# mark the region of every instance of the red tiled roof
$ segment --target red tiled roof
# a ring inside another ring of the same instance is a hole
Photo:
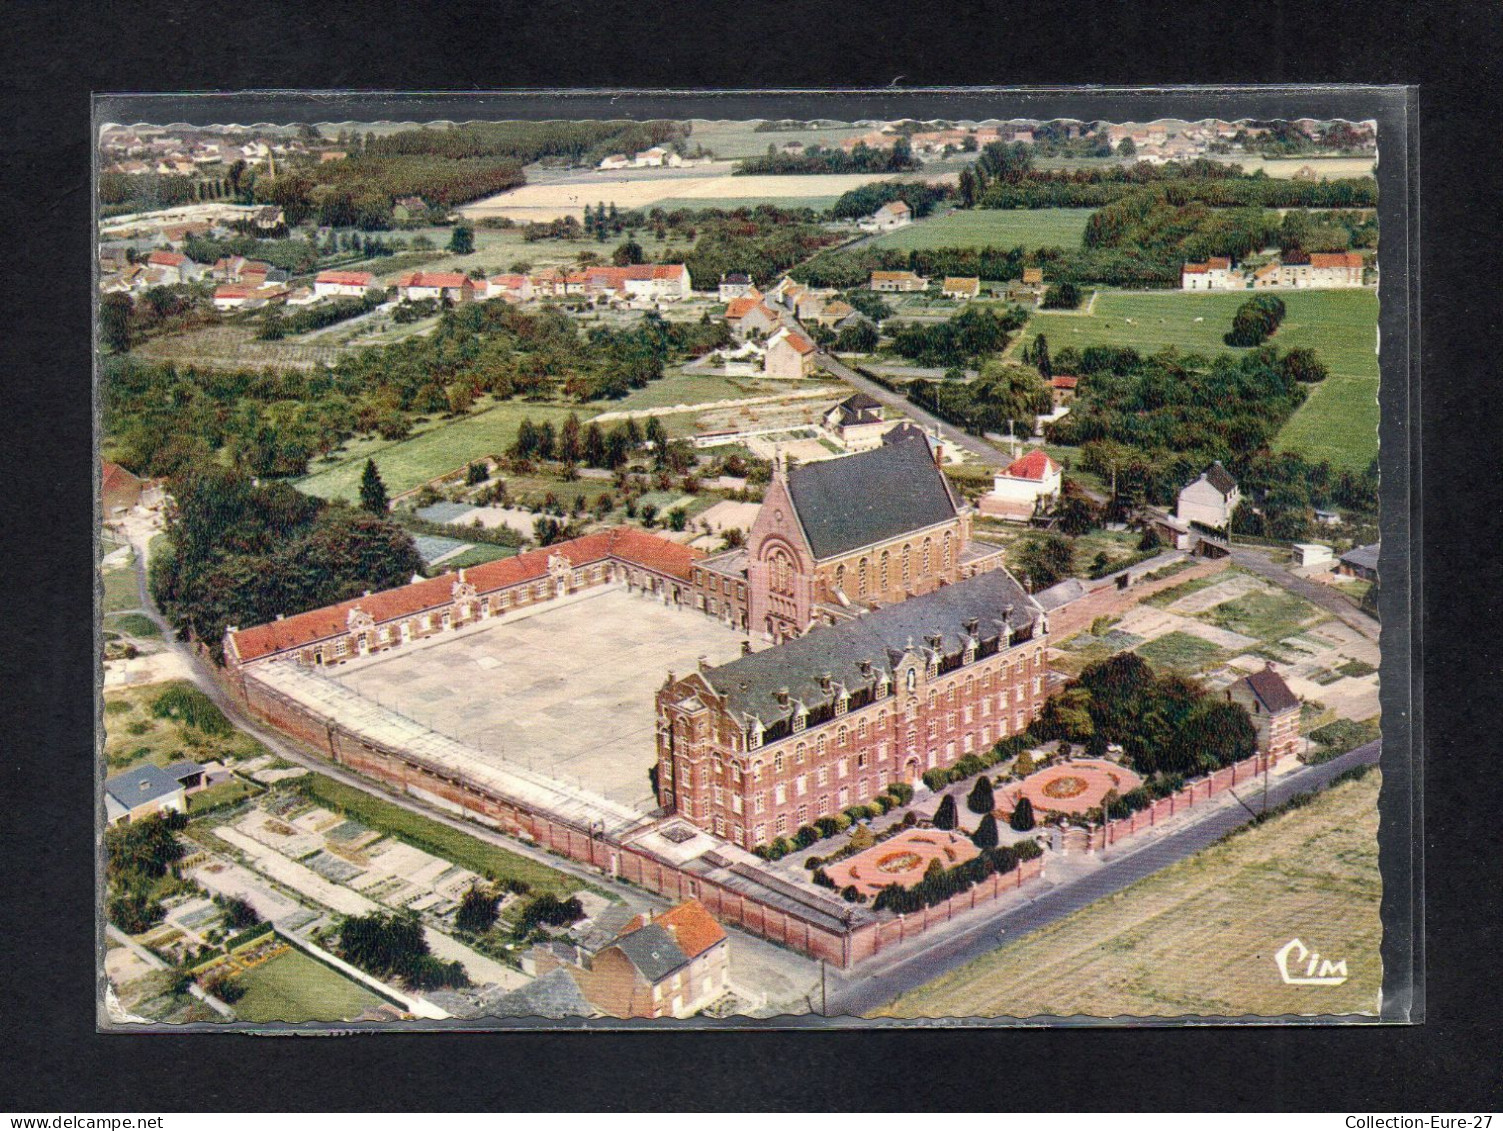
[[[817,347],[809,339],[791,330],[784,330],[781,337],[798,353],[802,355],[814,352]]]
[[[620,290],[627,281],[648,281],[678,279],[686,272],[684,264],[655,265],[649,264],[615,267],[596,267],[587,269],[584,275],[586,281],[595,282]]]
[[[368,287],[374,281],[374,275],[367,272],[328,270],[318,274],[315,279],[315,283]]]
[[[113,489],[130,485],[141,481],[137,476],[117,464],[110,461],[102,461],[102,488],[105,493]]]
[[[1203,263],[1186,263],[1183,267],[1183,273],[1190,274],[1198,274],[1207,273],[1209,269],[1208,265]]]
[[[732,299],[728,304],[725,315],[728,320],[741,318],[745,316],[762,303],[759,297],[743,296]]]
[[[215,288],[214,298],[248,298],[255,292],[255,288],[248,285],[236,284],[223,284]]]
[[[1311,268],[1361,268],[1363,264],[1363,257],[1358,253],[1347,252],[1343,253],[1310,253],[1309,261]]]
[[[152,265],[161,266],[179,267],[188,262],[187,257],[181,253],[158,251],[153,251],[148,258],[148,263]]]
[[[872,280],[889,281],[900,281],[920,278],[915,272],[906,270],[898,271],[880,271],[873,271],[871,276]]]
[[[435,273],[413,272],[399,279],[397,286],[404,288],[410,287],[431,288],[448,288],[461,287],[471,280],[461,273]]]
[[[1004,470],[1003,474],[1012,478],[1041,481],[1061,467],[1041,449],[1036,449],[1015,460]]]
[[[1231,266],[1231,261],[1229,257],[1210,257],[1207,262],[1208,268],[1215,270],[1230,270]]]
[[[1061,389],[1075,389],[1078,384],[1078,379],[1076,376],[1064,375],[1059,375],[1051,378],[1051,387]]]
[[[554,554],[564,554],[576,566],[613,558],[689,581],[692,563],[705,555],[701,551],[663,539],[636,528],[619,527],[467,569],[464,578],[482,594],[547,577],[547,560]],[[449,604],[458,575],[448,573],[234,632],[235,651],[244,663],[347,632],[349,612],[358,607],[379,624]]]
[[[691,959],[700,955],[727,937],[722,927],[697,900],[690,899],[657,917],[652,922],[669,931],[680,950]]]

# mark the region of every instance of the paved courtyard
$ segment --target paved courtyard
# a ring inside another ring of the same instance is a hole
[[[740,656],[743,635],[690,608],[672,609],[648,597],[611,587],[446,636],[439,642],[350,663],[328,673],[361,695],[475,748],[494,763],[526,766],[620,803],[645,810],[655,807],[647,772],[655,760],[654,696],[670,670],[679,675],[692,671],[701,655],[716,665]]]

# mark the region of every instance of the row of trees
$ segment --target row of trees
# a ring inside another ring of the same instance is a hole
[[[1031,432],[1035,415],[1049,411],[1051,392],[1034,368],[1004,362],[994,357],[982,363],[978,376],[971,382],[915,380],[905,385],[905,393],[914,403],[973,433],[1006,432],[1010,427],[1026,436]]]
[[[894,352],[921,365],[930,366],[958,367],[1003,351],[1010,341],[1010,333],[1026,325],[1027,315],[1016,306],[1001,314],[981,307],[968,306],[942,323],[907,322],[893,332],[892,345]]]
[[[912,154],[911,145],[904,139],[898,139],[891,149],[872,148],[860,143],[848,152],[839,148],[808,147],[800,153],[782,153],[770,142],[766,155],[742,159],[733,172],[738,175],[862,174],[901,172],[918,168],[921,164]]]
[[[1223,339],[1229,347],[1253,347],[1261,345],[1276,332],[1286,313],[1285,303],[1275,295],[1263,294],[1254,296],[1239,306],[1234,314],[1232,326]]]
[[[363,916],[346,917],[339,923],[337,949],[341,957],[367,972],[383,978],[399,978],[414,990],[467,986],[471,982],[459,961],[444,962],[432,954],[421,922],[416,912],[375,911]]]
[[[370,313],[384,302],[384,295],[379,293],[369,294],[361,298],[347,297],[289,312],[273,306],[264,315],[258,337],[262,340],[279,340],[287,336],[310,332]]]
[[[938,860],[932,861],[922,880],[914,886],[906,888],[897,884],[888,885],[878,892],[873,902],[874,909],[909,914],[943,902],[966,891],[995,874],[1006,874],[1016,870],[1020,863],[1042,855],[1042,849],[1028,840],[1009,847],[985,847],[974,859],[947,869]]]

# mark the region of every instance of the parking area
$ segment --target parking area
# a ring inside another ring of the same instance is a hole
[[[671,670],[681,675],[694,668],[700,656],[717,665],[738,657],[745,636],[690,608],[671,608],[650,597],[617,589],[601,589],[579,598],[549,604],[423,646],[352,663],[329,673],[359,694],[468,745],[496,764],[522,765],[615,801],[647,810],[655,806],[647,773],[655,758],[655,694]]]

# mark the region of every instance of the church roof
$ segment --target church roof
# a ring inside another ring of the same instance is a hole
[[[1008,623],[1015,632],[1035,623],[1041,608],[1006,570],[997,569],[853,619],[818,628],[778,646],[741,657],[726,664],[703,671],[702,676],[716,692],[727,697],[727,707],[734,715],[760,718],[765,727],[790,716],[793,699],[811,707],[832,699],[820,684],[823,676],[853,692],[874,683],[885,672],[891,679],[907,648],[928,649],[930,637],[939,636],[941,654],[952,654],[964,651],[967,621],[978,621],[976,634],[982,642],[999,637],[1006,607],[1013,607]],[[778,694],[786,688],[790,705],[780,704]],[[861,661],[870,662],[870,672],[862,672]]]
[[[816,559],[821,560],[943,522],[957,515],[956,499],[934,461],[927,442],[910,439],[850,456],[795,466],[788,472],[788,486],[797,515]]]

